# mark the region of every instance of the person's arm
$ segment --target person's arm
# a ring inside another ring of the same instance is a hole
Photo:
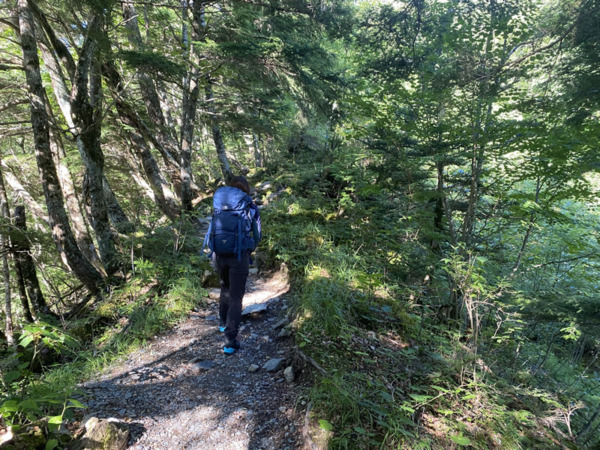
[[[252,209],[253,209],[255,213],[252,222],[252,228],[253,236],[255,243],[256,247],[260,241],[262,237],[261,221],[260,216],[260,212],[257,206],[253,204],[252,205]]]

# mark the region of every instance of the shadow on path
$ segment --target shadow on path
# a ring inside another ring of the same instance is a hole
[[[218,331],[217,300],[209,300],[208,306],[191,314],[189,319],[167,334],[158,337],[146,347],[129,355],[128,359],[97,379],[83,385],[90,414],[99,417],[114,417],[131,425],[129,449],[296,449],[305,447],[302,438],[303,411],[299,401],[300,387],[284,380],[283,369],[293,363],[293,338],[277,338],[288,309],[283,295],[289,289],[284,277],[278,273],[264,280],[256,280],[254,276],[249,277],[247,296],[243,304],[267,303],[267,311],[262,317],[243,321],[239,338],[243,348],[231,357],[222,353],[223,335]],[[285,362],[277,372],[267,372],[261,368],[267,360],[280,357]],[[247,371],[252,364],[260,369],[253,373]]]

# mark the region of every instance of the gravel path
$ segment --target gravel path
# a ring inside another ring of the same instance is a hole
[[[292,449],[309,448],[302,435],[306,404],[300,397],[302,388],[298,382],[298,372],[294,381],[285,380],[284,369],[292,366],[297,373],[301,367],[293,359],[293,338],[286,337],[286,303],[287,281],[280,272],[268,278],[250,275],[244,305],[267,305],[266,311],[244,318],[240,332],[241,350],[232,356],[225,356],[222,351],[224,339],[218,328],[218,290],[214,290],[204,306],[197,308],[186,321],[167,334],[157,337],[146,347],[129,355],[127,360],[82,386],[88,395],[89,413],[100,418],[114,417],[130,426],[129,449]],[[263,368],[266,362],[276,358],[283,359],[281,367],[272,373]]]

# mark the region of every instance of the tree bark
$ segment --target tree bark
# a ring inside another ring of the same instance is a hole
[[[197,109],[200,92],[200,61],[197,46],[191,44],[188,49],[188,59],[189,69],[185,77],[182,104],[182,118],[180,144],[181,188],[181,201],[182,211],[192,211],[192,193],[191,186],[192,180],[191,159],[193,140],[197,117]],[[199,42],[204,40],[205,36],[205,3],[201,1],[194,1],[192,7],[192,42]],[[184,33],[184,47],[189,47]],[[187,0],[183,0],[182,6],[187,5]],[[184,15],[183,24],[185,28],[186,15]]]
[[[102,263],[98,255],[93,241],[89,233],[86,219],[82,210],[80,201],[69,169],[64,162],[66,155],[60,134],[53,130],[50,130],[50,145],[57,171],[59,181],[66,201],[66,205],[74,232],[75,239],[81,251],[97,270],[101,272],[103,271]],[[48,100],[46,103],[46,110],[49,117],[53,120],[53,113]]]
[[[15,265],[16,279],[17,284],[22,307],[23,308],[24,318],[27,323],[33,323],[34,321],[29,302],[27,296],[25,283],[22,269],[17,257],[16,253],[13,247],[12,252]]]
[[[72,117],[76,126],[75,131],[79,143],[78,147],[86,169],[87,190],[89,197],[91,214],[93,218],[92,223],[97,239],[101,259],[108,275],[118,270],[118,256],[115,248],[113,235],[110,228],[106,192],[104,186],[104,156],[100,144],[102,120],[101,80],[99,74],[95,74],[97,54],[97,45],[95,41],[102,27],[101,18],[97,15],[89,22],[88,31],[81,50],[71,94]]]
[[[64,201],[50,149],[48,119],[45,109],[45,93],[41,79],[33,19],[27,0],[18,0],[18,12],[24,67],[26,75],[30,104],[32,125],[34,136],[36,160],[46,201],[53,237],[60,251],[64,251],[72,269],[81,282],[92,292],[98,292],[98,286],[102,283],[102,276],[85,258],[77,246],[64,207]]]
[[[253,141],[254,153],[255,164],[257,168],[263,167],[262,166],[262,157],[260,147],[260,140],[257,134],[253,131],[252,132],[252,137]]]
[[[225,182],[228,183],[233,178],[233,174],[231,170],[231,165],[227,156],[225,147],[219,126],[215,119],[215,115],[214,100],[211,87],[212,83],[210,80],[207,80],[207,84],[205,89],[206,95],[207,109],[212,116],[211,125],[212,134],[218,159]]]
[[[15,259],[18,263],[26,291],[38,317],[42,314],[51,314],[50,310],[42,293],[37,277],[37,273],[34,261],[31,255],[30,243],[26,235],[26,223],[25,208],[22,206],[16,206],[14,213],[14,218],[15,226],[18,230],[13,237],[13,243]]]
[[[177,158],[177,143],[173,128],[168,128],[160,101],[157,88],[150,76],[141,71],[136,73],[143,100],[151,122],[157,126],[158,131],[157,138],[165,148],[168,148],[171,153]],[[136,11],[132,0],[126,0],[122,3],[123,17],[125,25],[128,30],[128,37],[132,47],[139,51],[144,49],[144,45],[139,28],[139,24],[137,18],[138,15]]]
[[[117,255],[109,223],[106,201],[104,197],[103,178],[104,157],[100,143],[102,119],[102,93],[97,54],[97,41],[102,27],[101,18],[97,16],[90,21],[77,65],[73,61],[64,43],[57,38],[42,12],[37,6],[33,8],[47,35],[47,40],[42,36],[40,49],[48,71],[57,101],[65,120],[75,137],[77,147],[86,169],[90,206],[89,210],[91,223],[97,238],[100,257],[107,273],[112,274],[117,268]],[[68,61],[67,72],[72,83],[72,88],[69,92],[64,75],[59,62],[59,58],[63,61]]]
[[[129,233],[134,230],[134,226],[121,206],[105,175],[102,173],[102,187],[107,209],[107,213],[110,221],[120,233]]]
[[[10,347],[14,347],[13,323],[12,310],[12,305],[10,281],[10,272],[9,268],[8,257],[10,246],[10,241],[8,233],[0,233],[0,251],[2,254],[3,280],[4,284],[5,303],[5,332],[7,343]],[[0,215],[8,224],[10,221],[10,216],[8,204],[8,199],[1,171],[0,172]]]

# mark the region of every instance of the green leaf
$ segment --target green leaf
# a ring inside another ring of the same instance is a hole
[[[22,372],[20,371],[9,371],[11,372],[7,372],[4,377],[4,381],[7,383],[10,383],[18,379],[22,376]]]
[[[14,400],[6,400],[2,405],[0,409],[4,411],[11,412],[15,412],[19,410],[18,403],[18,401]]]
[[[36,411],[40,410],[39,409],[39,408],[36,401],[32,399],[25,399],[19,403],[19,407],[25,410]]]
[[[319,424],[322,429],[327,431],[331,431],[333,430],[333,426],[329,421],[325,420],[319,420]]]
[[[431,387],[443,393],[446,393],[451,392],[447,389],[439,386],[433,385]]]
[[[412,414],[413,413],[415,412],[415,409],[406,405],[402,404],[401,406],[400,404],[400,409],[401,409],[408,412]]]
[[[431,399],[433,397],[428,395],[413,394],[409,394],[409,396],[418,402],[422,403],[427,401]]]
[[[19,344],[23,347],[27,347],[32,341],[33,343],[34,338],[32,335],[26,335],[21,338]]]
[[[52,450],[58,446],[58,440],[55,439],[51,439],[46,442],[45,450]]]
[[[56,431],[59,427],[62,422],[64,416],[60,415],[58,416],[53,416],[49,418],[48,423],[48,428],[52,431]]]
[[[357,433],[362,434],[367,434],[366,430],[361,427],[356,426],[355,428],[354,426],[354,429]]]
[[[393,396],[388,393],[384,391],[382,391],[381,393],[380,391],[380,396],[384,399],[388,401],[393,402],[394,401]]]
[[[76,399],[68,399],[68,401],[72,404],[67,407],[85,408],[87,407]]]
[[[462,445],[470,445],[471,443],[470,439],[462,435],[452,435],[451,438],[451,440],[457,444]]]

